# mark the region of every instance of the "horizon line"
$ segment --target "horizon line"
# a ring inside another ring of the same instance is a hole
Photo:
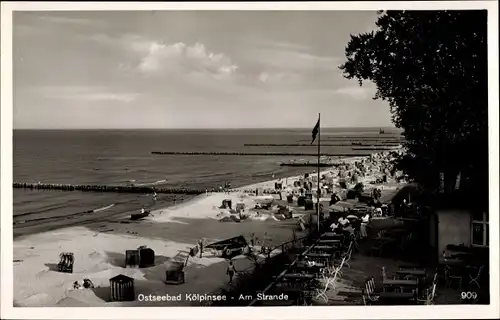
[[[312,124],[310,127],[216,127],[218,128],[210,127],[201,127],[165,128],[12,128],[13,131],[19,130],[32,131],[36,130],[41,131],[50,131],[48,130],[57,131],[84,130],[101,130],[105,131],[118,130],[131,130],[144,131],[151,130],[149,131],[168,130],[260,130],[272,130],[295,129],[310,129],[314,127]],[[328,126],[330,127],[320,127],[326,129],[347,129],[358,128],[375,129],[379,128],[400,129],[394,126],[350,126],[334,127]]]

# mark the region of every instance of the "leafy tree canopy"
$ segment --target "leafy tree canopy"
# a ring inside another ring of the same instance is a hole
[[[471,11],[392,11],[380,12],[376,23],[377,29],[371,32],[352,36],[345,50],[347,60],[340,68],[347,79],[357,79],[361,85],[368,80],[376,84],[377,90],[374,99],[382,99],[389,103],[394,124],[403,131],[407,153],[399,162],[399,167],[407,172],[416,181],[435,190],[439,184],[439,173],[444,172],[447,190],[453,189],[457,174],[461,171],[462,187],[482,188],[482,193],[486,192],[488,177],[488,141],[487,94],[488,90],[487,75],[487,10]]]

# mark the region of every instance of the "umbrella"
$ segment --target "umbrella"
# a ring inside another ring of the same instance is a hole
[[[360,219],[355,215],[349,215],[345,218],[350,219]]]

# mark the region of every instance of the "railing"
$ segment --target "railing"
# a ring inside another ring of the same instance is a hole
[[[263,291],[262,289],[262,294],[264,294],[269,290],[286,274],[289,269],[295,265],[299,258],[305,255],[319,242],[320,238],[318,236],[318,239],[303,252],[296,257],[291,264],[276,277],[274,281],[272,281]],[[299,239],[292,240],[282,244],[283,245],[287,243],[295,242],[309,237],[310,236],[306,236]],[[254,298],[249,304],[248,306],[253,306],[258,300],[258,298]],[[276,247],[273,249],[280,248],[281,245]]]

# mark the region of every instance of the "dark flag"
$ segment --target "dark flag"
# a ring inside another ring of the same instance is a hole
[[[312,131],[312,140],[311,144],[313,144],[319,131],[320,122],[319,118],[315,126]]]

